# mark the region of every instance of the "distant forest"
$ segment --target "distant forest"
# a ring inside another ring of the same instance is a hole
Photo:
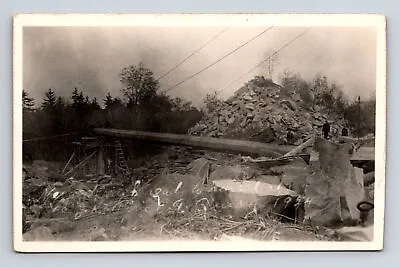
[[[122,69],[119,76],[122,87],[120,96],[112,96],[109,92],[103,99],[89,98],[80,88],[72,88],[70,98],[66,99],[56,95],[56,88],[49,88],[45,93],[38,107],[36,100],[30,97],[28,91],[24,90],[22,95],[23,105],[23,137],[24,141],[23,146],[24,160],[31,160],[40,159],[58,161],[66,161],[73,150],[71,143],[75,134],[89,134],[89,127],[103,127],[184,134],[220,101],[218,94],[210,94],[205,97],[204,104],[201,109],[194,107],[192,103],[178,97],[172,98],[159,91],[159,83],[154,77],[153,72],[140,63]],[[357,99],[350,101],[346,99],[340,87],[334,83],[329,84],[326,77],[319,75],[312,81],[303,80],[300,75],[285,71],[281,79],[284,94],[298,93],[305,104],[319,105],[331,111],[342,115],[348,122],[350,127],[356,135],[361,136],[375,131],[375,99],[370,100],[359,103]],[[60,136],[56,138],[40,139],[41,137]],[[254,79],[258,79],[257,75]]]

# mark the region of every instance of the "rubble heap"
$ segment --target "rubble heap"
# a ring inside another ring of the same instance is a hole
[[[322,125],[327,121],[331,123],[331,133],[335,135],[340,132],[344,124],[344,120],[334,113],[325,111],[320,107],[315,105],[311,107],[305,105],[299,94],[294,93],[287,97],[283,94],[284,88],[262,77],[251,80],[236,92],[233,97],[220,103],[212,113],[205,114],[202,120],[189,130],[190,135],[244,139],[257,141],[282,143],[288,141],[286,138],[289,131],[293,133],[292,143],[299,144],[313,134],[321,132]]]
[[[88,240],[92,241],[143,240],[151,237],[165,239],[177,238],[222,240],[230,236],[239,236],[263,241],[278,240],[336,240],[341,237],[326,227],[326,223],[338,218],[355,219],[363,215],[352,214],[360,198],[373,202],[374,173],[363,175],[362,170],[349,174],[348,144],[344,145],[333,144],[326,140],[320,139],[323,144],[315,147],[310,167],[300,158],[288,159],[283,163],[279,160],[269,162],[269,166],[261,162],[247,161],[247,157],[216,152],[195,151],[185,147],[167,147],[163,153],[149,157],[132,172],[134,184],[122,177],[105,175],[93,175],[66,177],[59,174],[62,167],[43,161],[36,161],[31,165],[24,165],[23,202],[23,224],[24,241],[45,240]],[[331,185],[343,189],[326,191],[326,187]],[[371,215],[366,214],[364,222],[371,223]],[[341,204],[343,196],[347,202],[347,207]],[[307,222],[317,222],[318,228]],[[367,186],[364,197],[364,187],[362,181]],[[323,205],[331,201],[327,209]]]

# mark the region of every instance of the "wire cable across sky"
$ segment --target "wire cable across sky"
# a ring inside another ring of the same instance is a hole
[[[24,139],[23,142],[42,141],[43,140],[53,139],[55,138],[68,136],[82,134],[80,133],[85,133],[82,131],[80,132],[72,132],[64,134],[48,136],[32,138],[30,139]]]
[[[173,89],[187,81],[201,73],[215,65],[227,57],[231,55],[248,44],[267,32],[273,28],[273,26],[272,26],[267,29],[263,31],[257,35],[253,37],[252,38],[233,50],[222,57],[218,59],[212,63],[208,65],[199,71],[195,73],[183,80],[171,87],[165,90],[164,93],[165,93]]]
[[[172,68],[160,76],[157,80],[158,81],[165,77],[166,76],[177,68],[184,63],[193,56],[208,45],[221,35],[230,28],[228,27],[227,27],[220,32],[203,45],[188,56]]]
[[[237,79],[225,86],[224,88],[217,92],[218,93],[220,93],[224,91],[232,85],[239,81],[240,80],[253,71],[265,62],[283,50],[291,44],[297,40],[302,36],[308,31],[312,28],[310,27],[308,28],[297,35],[287,43],[281,47],[267,58],[262,61],[256,65],[254,67],[244,74]]]

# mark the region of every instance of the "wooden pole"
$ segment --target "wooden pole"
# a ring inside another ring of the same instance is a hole
[[[104,175],[105,173],[105,167],[104,163],[103,150],[101,146],[100,147],[98,150],[97,157],[97,174],[100,175]]]
[[[97,152],[98,151],[94,151],[77,165],[72,169],[65,174],[63,175],[67,176],[73,173],[73,172],[86,165],[89,161]]]
[[[308,140],[295,148],[289,152],[285,154],[282,158],[286,157],[290,157],[295,155],[301,152],[302,152],[302,150],[308,147],[313,145],[315,141],[315,137],[313,136]]]
[[[113,171],[114,175],[116,175],[118,170],[118,160],[117,153],[117,149],[114,145],[113,150],[113,154],[114,158],[113,165]]]
[[[126,130],[114,129],[96,128],[92,131],[97,135],[106,136],[117,138],[130,139],[134,139],[152,142],[193,147],[225,152],[229,152],[256,155],[275,157],[279,157],[289,151],[288,150],[278,145],[265,143],[241,140],[216,138],[208,137],[203,137],[184,135],[164,133],[146,132],[142,131]]]
[[[361,136],[360,128],[361,112],[361,103],[360,96],[358,96],[358,113],[357,128],[357,137],[360,138]]]
[[[67,163],[63,169],[61,173],[63,174],[66,170],[69,165],[75,156],[75,150],[69,159]]]

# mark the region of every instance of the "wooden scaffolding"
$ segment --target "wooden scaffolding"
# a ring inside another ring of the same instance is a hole
[[[62,171],[63,176],[71,176],[75,175],[80,177],[95,176],[114,175],[121,174],[126,177],[130,177],[130,171],[128,166],[126,160],[121,142],[116,138],[92,137],[81,137],[79,141],[73,142],[74,150],[68,161]]]

